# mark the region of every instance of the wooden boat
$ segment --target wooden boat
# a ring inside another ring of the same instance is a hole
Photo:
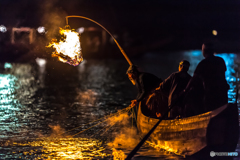
[[[227,104],[215,110],[198,115],[190,117],[179,119],[167,120],[163,120],[155,130],[150,137],[151,143],[158,147],[162,148],[166,150],[182,156],[191,156],[204,154],[210,155],[210,151],[234,152],[238,143],[239,133],[238,109],[236,104]],[[137,122],[137,126],[140,132],[145,136],[149,131],[158,121],[158,119],[148,117],[143,114],[141,108],[141,102],[138,111]]]

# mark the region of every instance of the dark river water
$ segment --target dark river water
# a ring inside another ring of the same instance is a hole
[[[124,111],[118,116],[116,111],[126,108],[135,97],[137,93],[136,89],[128,79],[125,73],[129,65],[126,60],[123,58],[118,60],[106,59],[84,60],[79,66],[75,67],[60,62],[48,61],[42,59],[38,59],[34,62],[28,63],[4,63],[0,64],[0,159],[99,159],[121,159],[131,151],[140,140],[135,126],[135,122],[131,112]],[[163,79],[167,78],[171,73],[177,71],[179,62],[183,59],[189,60],[191,64],[189,72],[192,75],[197,65],[203,58],[200,50],[187,51],[163,53],[149,53],[144,55],[138,59],[132,59],[133,63],[139,66],[142,71],[152,73]],[[231,88],[229,91],[229,102],[235,102],[237,69],[239,71],[238,64],[240,61],[239,55],[231,53],[217,54],[225,60],[227,67],[226,77]],[[161,149],[155,149],[146,143],[139,151],[136,155],[134,159],[181,159],[182,157]],[[240,153],[240,142],[236,151]]]

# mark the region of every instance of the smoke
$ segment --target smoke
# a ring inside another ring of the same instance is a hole
[[[85,106],[94,106],[96,105],[98,101],[97,102],[98,98],[97,100],[98,96],[98,93],[93,90],[89,89],[85,91],[79,91],[79,92],[75,99],[77,99],[75,100],[80,102],[76,102],[72,104],[72,106],[76,104],[79,104]]]
[[[118,122],[119,122],[120,125],[125,125],[123,126],[129,125],[129,118],[130,118],[128,114],[126,113],[122,113],[124,114],[120,114],[120,115],[108,118],[108,120],[107,120],[109,125],[112,125]]]
[[[64,10],[59,7],[57,7],[57,0],[45,0],[40,7],[40,10],[41,8],[43,14],[42,17],[41,22],[45,27],[46,25],[47,31],[47,35],[46,35],[48,40],[50,41],[59,30],[59,27],[61,27],[65,26],[65,18],[67,15],[67,14]]]
[[[63,135],[64,132],[65,134],[65,130],[60,127],[60,125],[48,125],[52,130],[52,132],[50,136],[51,137],[58,137]]]
[[[116,136],[113,142],[108,144],[110,145],[110,146],[114,148],[123,148],[127,149],[129,148],[133,148],[139,143],[140,139],[141,138],[137,136],[137,131],[136,129],[131,127],[132,128],[128,127],[123,127],[125,128],[122,128],[121,132],[117,135]]]
[[[38,16],[32,16],[31,20],[34,25],[34,20],[36,24],[44,26],[46,29],[46,34],[39,36],[35,31],[35,27],[33,34],[29,36],[31,34],[27,33],[25,37],[21,36],[18,41],[22,44],[20,50],[22,52],[19,57],[16,57],[16,61],[21,62],[30,62],[28,61],[34,58],[32,57],[42,57],[44,58],[49,56],[47,53],[45,56],[46,48],[47,44],[54,38],[59,34],[59,28],[65,26],[65,18],[67,15],[66,11],[61,8],[60,6],[60,2],[57,0],[43,0],[45,1],[40,1],[36,4],[33,6],[35,6],[34,10],[35,10],[33,14],[38,14]],[[28,45],[30,44],[26,40],[31,39],[27,36],[31,37],[33,41],[33,45]],[[20,2],[19,5],[23,5]],[[24,34],[22,31],[20,34]],[[25,2],[24,5],[26,5]]]
[[[111,125],[118,123],[120,130],[117,132],[113,133],[114,140],[113,141],[108,143],[108,146],[112,148],[112,154],[114,158],[114,160],[122,160],[126,158],[126,156],[124,152],[120,149],[128,150],[133,148],[139,143],[140,139],[141,138],[137,135],[137,131],[136,127],[133,127],[131,122],[132,116],[133,115],[128,115],[128,113],[123,113],[118,116],[112,117],[108,119],[108,123]]]

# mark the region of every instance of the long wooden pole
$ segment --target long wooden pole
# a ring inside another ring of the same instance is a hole
[[[130,152],[125,160],[131,160],[131,159],[136,153],[144,143],[154,131],[158,125],[159,125],[162,120],[166,118],[169,112],[174,106],[175,105],[171,105],[167,111],[167,112],[164,113],[164,114],[159,120],[152,128],[143,138],[134,149]]]
[[[143,138],[139,143],[129,154],[125,160],[131,160],[131,159],[136,153],[144,143],[154,131],[156,128],[160,123],[168,114],[178,101],[174,101],[176,102],[170,106],[167,112],[165,112],[165,113],[161,119],[159,119],[159,120],[154,126]],[[238,93],[239,90],[238,85],[238,76],[236,76],[236,99],[235,103],[237,104],[239,94]],[[184,97],[185,92],[183,92],[179,97],[179,100],[183,95]]]
[[[93,22],[101,27],[112,37],[114,41],[117,45],[123,55],[129,64],[130,65],[132,65],[132,63],[129,58],[125,52],[114,37],[106,28],[99,23],[89,18],[82,16],[73,15],[69,16],[66,16],[66,23],[68,26],[68,18],[74,17],[77,18],[82,18],[90,21]]]

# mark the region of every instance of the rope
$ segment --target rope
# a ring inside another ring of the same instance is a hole
[[[108,128],[110,126],[107,126],[103,128],[91,136],[89,137],[92,137],[97,134],[99,133],[104,129]]]
[[[109,114],[111,115],[105,116],[103,117],[93,121],[86,124],[84,124],[80,126],[76,127],[61,134],[60,135],[64,134],[71,131],[79,128],[87,125],[100,120],[106,118],[110,118],[108,117],[114,116],[121,113],[122,112],[126,110],[128,110],[134,107],[134,106],[129,105],[129,106],[123,109],[118,111],[119,112],[113,113]]]
[[[107,126],[105,127],[100,130],[96,133],[91,136],[92,137],[102,131],[102,130],[108,128],[106,127],[110,127],[109,128],[104,132],[100,135],[102,135],[113,126],[119,121],[116,121],[113,125],[109,126],[111,127]]]
[[[107,119],[103,120],[103,121],[96,124],[88,128],[73,135],[74,136],[75,136],[88,130],[94,127],[95,126],[96,126],[108,120],[109,119]],[[121,113],[126,110],[127,112],[133,107],[135,106],[131,106],[130,104],[130,106],[126,108],[121,110],[118,112],[113,114],[112,116],[116,114],[116,115]],[[109,117],[108,115],[107,117]],[[102,118],[101,117],[101,119],[102,119]],[[78,126],[78,128],[79,128],[79,127]]]
[[[107,132],[110,128],[114,126],[117,122],[114,123],[114,124],[110,126],[107,130],[104,130],[106,131],[102,133],[101,136]]]
[[[106,131],[102,133],[101,136],[106,133],[109,129],[115,125],[118,121],[115,122],[115,123],[110,126],[107,130],[104,130]],[[104,129],[108,127],[109,126],[105,127],[93,135],[91,137],[95,135]],[[128,113],[130,110],[129,108]]]

